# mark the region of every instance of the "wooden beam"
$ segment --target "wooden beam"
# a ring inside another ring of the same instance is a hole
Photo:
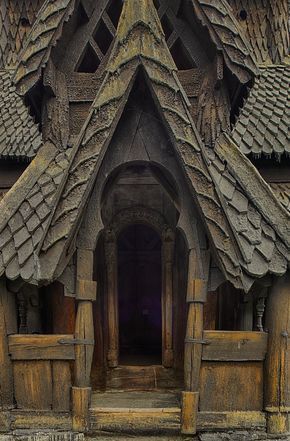
[[[268,351],[266,361],[265,409],[268,413],[268,425],[267,423],[268,432],[276,435],[285,433],[289,431],[290,392],[290,371],[289,367],[290,351],[289,339],[290,337],[290,275],[288,272],[285,276],[276,279],[273,285],[270,289],[266,310],[266,327],[269,331]]]
[[[9,347],[9,351],[12,360],[74,360],[75,356],[74,347],[74,335],[28,335],[12,335],[8,337]]]
[[[189,434],[196,433],[197,429],[196,424],[197,424],[197,420],[196,416],[198,411],[199,392],[193,392],[183,391],[182,394],[182,405],[181,422],[182,434]]]
[[[89,410],[91,395],[91,388],[87,388],[73,387],[72,390],[72,415],[73,413],[72,422],[73,430],[77,432],[85,432],[89,430]]]
[[[203,331],[203,339],[206,343],[203,347],[202,360],[213,361],[263,361],[265,358],[267,350],[268,334],[263,332],[237,331]]]
[[[0,282],[0,410],[8,409],[13,407],[13,387],[12,368],[12,364],[9,356],[8,349],[8,343],[6,323],[6,317],[3,302],[3,298],[6,294],[6,285],[5,280],[2,279]]]

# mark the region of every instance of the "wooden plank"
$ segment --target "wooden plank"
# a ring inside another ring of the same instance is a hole
[[[3,292],[5,296],[6,291],[4,281],[1,281],[0,284],[0,409],[5,409],[10,408],[13,404],[13,388],[12,367],[11,362],[8,351],[8,343],[6,325],[4,309],[3,302]]]
[[[12,360],[71,360],[75,359],[74,344],[62,344],[62,342],[74,340],[74,335],[60,334],[58,335],[13,335],[9,336],[9,350]]]
[[[200,385],[200,411],[260,411],[263,409],[263,362],[202,362]]]
[[[94,409],[90,411],[90,424],[92,432],[102,432],[107,433],[112,432],[125,435],[132,434],[136,435],[140,434],[153,435],[154,438],[160,434],[179,434],[180,430],[180,408],[170,408],[150,409],[146,408],[134,409],[109,409]]]
[[[197,416],[198,408],[199,392],[188,392],[184,391],[186,392],[182,392],[182,401],[181,424],[181,433],[187,435],[195,435],[197,430]]]
[[[197,418],[197,429],[201,431],[204,430],[230,430],[247,429],[251,429],[255,428],[255,430],[262,429],[266,428],[266,418],[264,412],[246,411],[238,411],[234,412],[199,412]]]
[[[15,397],[17,408],[22,409],[32,409],[47,410],[51,409],[52,403],[52,380],[51,365],[50,361],[14,361],[13,364],[14,382],[15,390]]]
[[[12,414],[12,419],[11,430],[21,430],[42,429],[47,430],[48,428],[52,428],[55,430],[68,430],[68,431],[72,429],[72,421],[70,413],[57,413],[49,411],[32,411],[14,410],[10,413]]]
[[[91,388],[86,388],[74,387],[72,389],[72,415],[73,413],[72,420],[73,430],[78,432],[85,432],[89,430],[89,408],[91,396]]]
[[[70,365],[68,361],[52,361],[52,383],[53,381],[52,390],[52,409],[55,411],[70,411],[70,402],[71,380],[71,376]]]
[[[78,387],[85,388],[90,386],[90,380],[94,346],[94,332],[93,317],[92,302],[88,301],[80,301],[78,305],[76,324],[75,336],[77,340],[85,340],[85,344],[79,344],[75,345],[75,384]]]
[[[240,331],[203,331],[203,339],[208,343],[203,346],[202,360],[215,361],[264,361],[267,351],[268,334],[262,332]]]

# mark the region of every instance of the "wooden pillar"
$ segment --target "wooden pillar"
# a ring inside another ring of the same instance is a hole
[[[184,366],[185,391],[182,395],[182,405],[181,432],[184,434],[195,434],[196,432],[199,392],[200,374],[202,354],[203,334],[203,312],[207,294],[208,280],[196,279],[196,256],[194,250],[190,250],[189,258],[188,281],[187,301],[188,305],[188,313],[185,343]]]
[[[8,343],[8,323],[14,321],[15,319],[12,314],[15,313],[15,309],[10,308],[8,309],[4,306],[9,306],[10,302],[6,303],[6,297],[11,293],[7,293],[5,280],[1,278],[0,285],[0,411],[11,409],[13,406],[13,387],[12,364],[9,356]],[[10,313],[11,315],[10,319],[9,317]],[[1,426],[0,431],[1,433]]]
[[[93,301],[96,300],[96,294],[97,288],[96,283],[93,279],[93,265],[94,255],[93,251],[87,250],[78,250],[77,269],[76,300],[78,300],[78,304],[75,328],[75,361],[74,382],[75,386],[72,390],[73,430],[78,431],[87,431],[89,428],[89,410],[91,394],[90,382],[90,378],[94,347]]]
[[[166,229],[162,236],[163,243],[162,244],[162,271],[163,275],[162,298],[162,346],[163,350],[162,361],[163,366],[168,368],[173,366],[173,362],[174,358],[173,353],[173,269],[174,247],[174,235],[171,229]]]
[[[108,346],[107,361],[109,367],[113,368],[118,366],[119,352],[119,325],[118,302],[118,274],[117,270],[118,266],[117,255],[117,243],[115,234],[109,230],[107,230],[106,235],[105,249],[107,273],[107,311],[108,333]]]
[[[265,409],[267,412],[267,428],[269,433],[277,435],[289,432],[290,396],[290,276],[289,272],[285,276],[276,279],[270,290],[266,310],[266,327],[269,331],[268,350],[266,361],[265,388]]]

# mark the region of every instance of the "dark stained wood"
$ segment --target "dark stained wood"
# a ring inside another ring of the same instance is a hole
[[[16,408],[30,410],[28,409],[48,410],[52,408],[52,382],[51,361],[39,361],[14,361],[13,366],[15,393]]]
[[[8,348],[8,342],[6,324],[6,316],[5,312],[4,307],[3,297],[6,297],[6,290],[5,281],[1,280],[0,283],[0,409],[5,409],[10,408],[13,404],[13,387],[12,368],[11,361],[9,357]]]
[[[290,356],[289,340],[290,330],[290,277],[287,273],[285,276],[276,280],[271,288],[266,311],[266,326],[269,330],[269,336],[268,351],[266,361],[265,407],[268,414],[268,431],[273,434],[278,434],[287,432],[288,428],[288,414],[290,406],[290,391],[289,387],[290,381],[290,366],[289,362]]]
[[[51,329],[49,329],[49,333],[58,334],[74,334],[75,328],[76,309],[76,305],[75,298],[71,297],[64,296],[64,288],[62,284],[58,282],[53,283],[53,284],[46,288],[46,301],[50,309],[49,314],[50,312]],[[45,319],[48,320],[49,316]]]
[[[70,411],[70,404],[71,382],[71,371],[69,362],[63,361],[54,361],[52,364],[52,406],[53,410],[57,412]]]
[[[200,385],[200,410],[203,411],[263,411],[263,362],[202,362]]]
[[[12,360],[73,360],[75,356],[73,339],[73,335],[11,335],[8,340],[9,342],[9,350]]]
[[[267,351],[268,335],[269,334],[260,332],[240,331],[203,331],[203,338],[206,343],[203,347],[202,360],[221,361],[264,361]]]

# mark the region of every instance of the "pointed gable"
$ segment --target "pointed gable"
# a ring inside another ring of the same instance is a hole
[[[125,0],[113,49],[108,63],[105,77],[92,105],[87,119],[75,143],[70,156],[63,162],[62,171],[54,182],[54,189],[49,198],[49,211],[46,215],[45,225],[32,252],[28,271],[21,271],[22,263],[19,252],[24,244],[16,243],[20,226],[17,231],[10,227],[8,240],[5,235],[9,218],[2,219],[0,226],[0,250],[3,258],[8,243],[7,260],[1,263],[1,272],[6,271],[6,277],[16,278],[20,276],[27,280],[49,281],[55,279],[74,250],[74,242],[101,164],[124,109],[138,73],[142,69],[154,102],[175,150],[176,157],[186,179],[193,198],[192,202],[198,209],[224,274],[237,287],[248,291],[256,277],[261,277],[269,272],[282,275],[285,271],[290,258],[287,231],[275,223],[275,212],[267,216],[265,204],[260,205],[255,198],[255,187],[247,186],[251,164],[247,159],[239,166],[238,160],[233,162],[232,167],[238,167],[237,173],[230,169],[225,169],[223,151],[215,150],[216,161],[209,157],[190,116],[190,104],[178,79],[176,67],[166,44],[158,16],[151,0],[135,2]],[[14,187],[4,199],[2,205],[14,203],[15,209],[8,216],[18,216],[24,201],[38,194],[43,179],[49,172],[53,177],[59,162],[56,150],[51,156],[51,164],[36,177],[33,164],[42,164],[40,152],[27,170],[26,177],[32,184],[24,195]],[[249,209],[250,223],[244,231],[239,230]],[[267,193],[268,203],[277,201],[271,191]],[[37,205],[29,211],[28,219],[38,209]],[[25,243],[31,239],[34,245],[33,234],[29,233]],[[282,208],[287,226],[287,211]],[[257,184],[266,185],[260,177]],[[248,241],[251,246],[246,248],[244,240]],[[257,272],[257,263],[262,268]],[[259,228],[258,238],[254,237]],[[220,180],[216,170],[222,175]],[[244,174],[239,171],[244,167]],[[263,218],[259,226],[258,220]]]

